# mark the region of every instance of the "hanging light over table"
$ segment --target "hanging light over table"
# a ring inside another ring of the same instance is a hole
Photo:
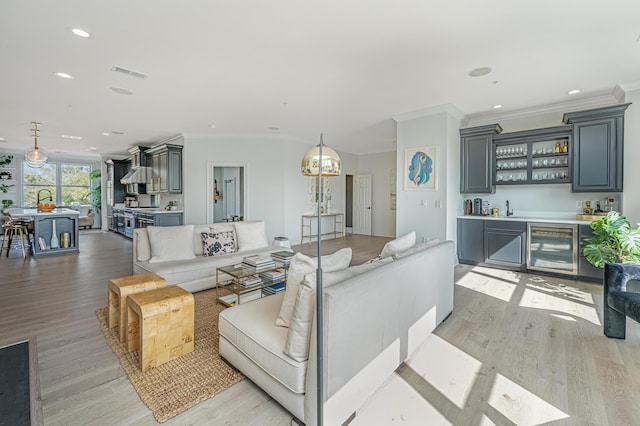
[[[47,152],[43,149],[38,147],[38,143],[37,143],[40,130],[37,127],[41,124],[37,122],[30,122],[33,126],[32,132],[32,136],[34,139],[34,147],[29,148],[26,152],[25,159],[26,163],[31,167],[35,168],[39,168],[43,167],[46,162],[48,158]]]

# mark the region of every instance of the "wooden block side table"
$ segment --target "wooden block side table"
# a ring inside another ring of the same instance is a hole
[[[170,286],[130,295],[127,299],[127,351],[139,350],[140,366],[142,371],[157,366],[194,350],[194,299],[192,294],[178,286]]]
[[[108,323],[109,329],[119,325],[119,337],[121,342],[125,342],[126,332],[126,299],[128,295],[164,287],[166,286],[166,280],[162,277],[154,273],[145,273],[113,279],[108,282]]]

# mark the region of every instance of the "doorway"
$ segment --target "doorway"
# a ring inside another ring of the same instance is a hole
[[[345,204],[346,208],[345,224],[348,230],[350,228],[353,234],[372,235],[372,177],[369,173],[365,175],[346,175],[346,200]]]
[[[214,163],[209,165],[207,176],[208,174],[207,218],[214,223],[244,220],[246,213],[246,164],[220,164]]]

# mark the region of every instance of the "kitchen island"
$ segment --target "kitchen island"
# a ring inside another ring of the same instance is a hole
[[[32,209],[13,208],[5,211],[12,219],[20,219],[33,221],[33,231],[32,252],[33,257],[52,256],[70,254],[79,252],[79,235],[78,226],[79,212],[73,209],[61,208],[57,208],[49,212],[41,212],[34,208]],[[69,234],[69,241],[67,246],[62,235]],[[52,238],[55,230],[55,238],[52,245]]]

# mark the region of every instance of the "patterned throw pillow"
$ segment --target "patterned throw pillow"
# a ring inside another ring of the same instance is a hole
[[[236,250],[235,233],[232,231],[224,231],[226,232],[212,233],[201,232],[201,236],[203,244],[203,248],[204,256],[213,256],[221,254],[234,253]]]

